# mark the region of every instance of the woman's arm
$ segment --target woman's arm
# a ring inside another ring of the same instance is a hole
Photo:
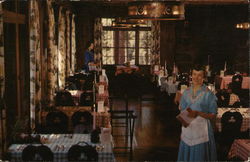
[[[188,113],[189,116],[194,118],[198,116],[200,116],[207,119],[215,119],[216,115],[212,113],[206,113],[199,111],[193,110],[189,108],[188,110],[189,114]]]
[[[206,113],[199,111],[195,111],[198,113],[196,114],[204,118],[209,119],[215,119],[216,117],[216,115],[212,113]]]

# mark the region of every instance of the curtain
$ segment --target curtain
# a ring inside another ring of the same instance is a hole
[[[0,3],[0,157],[3,157],[3,154],[6,149],[6,142],[5,144],[6,138],[6,111],[4,107],[4,100],[5,82],[5,76],[4,59],[4,41],[3,24],[3,14],[2,3]]]
[[[39,66],[41,62],[40,55],[40,32],[39,13],[38,0],[34,0],[30,1],[29,13],[30,13],[29,17],[30,33],[30,39],[29,37],[30,45],[29,49],[30,51],[30,113],[31,129],[34,130],[35,126],[35,110],[40,108],[41,94],[41,71],[40,66]]]
[[[70,69],[71,64],[70,66],[71,61],[69,60],[71,60],[70,53],[71,48],[70,47],[70,12],[68,11],[66,11],[66,76],[69,76],[70,75],[71,67]]]
[[[152,35],[151,44],[151,51],[152,55],[151,64],[152,66],[157,65],[161,64],[160,63],[160,21],[152,21],[151,31]]]
[[[4,60],[4,40],[3,25],[3,16],[2,3],[0,3],[0,87],[1,87],[0,92],[0,96],[2,99],[4,95],[5,85],[5,75]]]
[[[94,30],[94,50],[95,58],[95,62],[101,65],[102,65],[102,38],[101,40],[102,36],[101,38],[102,32],[102,25],[101,18],[97,18],[95,19]]]
[[[53,105],[53,103],[55,92],[57,88],[57,49],[55,41],[55,24],[54,11],[52,5],[52,0],[47,0],[47,6],[48,24],[48,42],[47,55],[48,71],[47,75],[48,79],[48,82],[47,93],[48,91],[47,98],[49,106]]]
[[[59,88],[61,89],[65,87],[65,83],[66,65],[66,44],[65,35],[66,25],[65,27],[66,22],[65,18],[65,14],[62,9],[62,7],[60,7],[59,12],[58,29],[58,75],[59,81],[58,79],[59,84]]]
[[[73,13],[72,18],[72,19],[71,23],[72,21],[71,25],[72,23],[71,37],[72,41],[71,39],[71,68],[72,72],[75,72],[76,66],[76,44],[75,37],[76,39],[75,34],[75,16]]]

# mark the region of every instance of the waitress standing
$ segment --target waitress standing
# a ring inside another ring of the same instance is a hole
[[[176,161],[217,161],[216,147],[215,142],[213,131],[211,123],[211,120],[215,120],[217,111],[217,104],[215,95],[202,83],[205,79],[206,75],[205,69],[203,66],[195,65],[192,71],[192,86],[185,90],[181,98],[180,105],[179,104],[181,112],[186,109],[189,110],[189,116],[195,118],[188,127],[182,127],[181,139],[179,147],[178,160]]]

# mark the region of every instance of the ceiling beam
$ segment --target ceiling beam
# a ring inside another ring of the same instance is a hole
[[[234,4],[243,4],[241,3],[245,4],[249,3],[249,0],[173,0],[176,1],[183,1],[187,3],[191,3],[206,4],[229,4],[227,3]],[[126,4],[130,2],[138,1],[138,2],[142,0],[70,0],[68,1],[75,2],[91,2],[103,4]],[[174,1],[172,0],[158,0],[159,1]],[[144,0],[147,1],[151,1],[153,2],[157,0],[154,0]]]
[[[200,5],[205,4],[249,4],[249,0],[185,0],[183,1],[187,4],[202,4]]]
[[[6,23],[12,23],[25,24],[25,15],[10,11],[6,10],[3,10],[3,21]]]

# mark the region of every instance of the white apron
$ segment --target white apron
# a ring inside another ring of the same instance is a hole
[[[208,132],[208,123],[207,119],[203,118],[204,117],[197,116],[190,124],[188,127],[182,127],[182,132],[181,137],[182,141],[186,143],[187,145],[191,146],[207,142],[209,141]]]

